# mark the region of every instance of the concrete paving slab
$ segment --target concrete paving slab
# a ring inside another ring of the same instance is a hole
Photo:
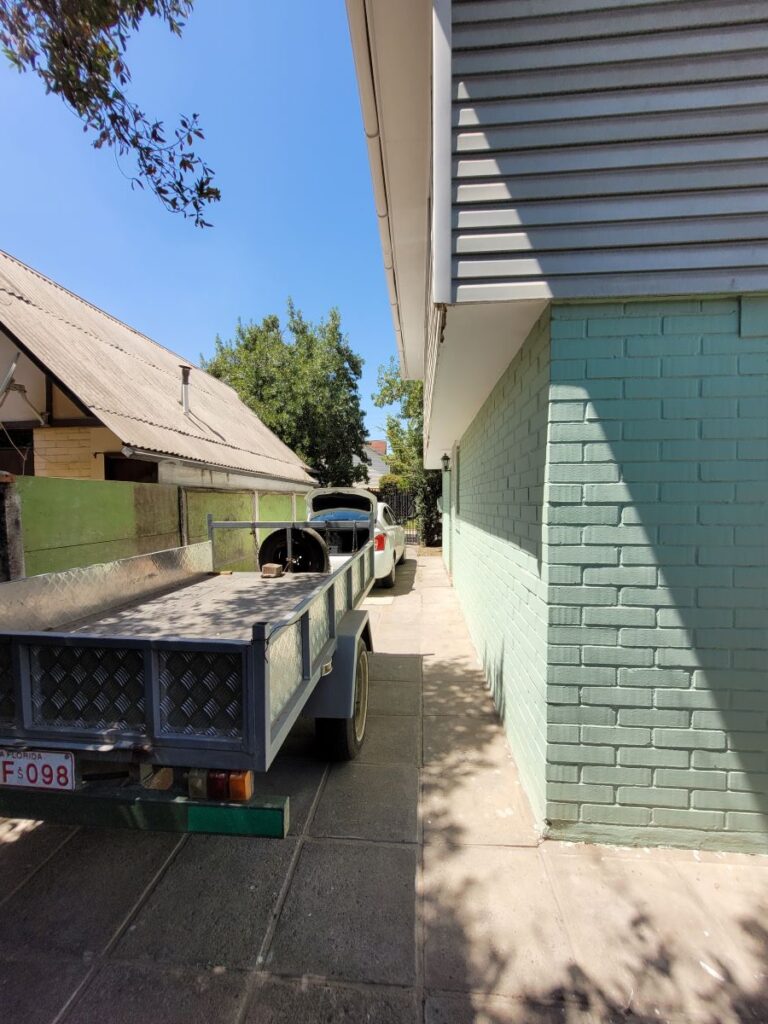
[[[421,711],[421,694],[418,686],[410,682],[402,682],[382,680],[372,680],[369,695],[369,712],[374,714],[419,715]]]
[[[417,767],[397,765],[371,765],[350,763],[337,765],[332,768],[311,826],[311,834],[315,836],[413,843],[417,840],[417,810],[419,794],[419,776]]]
[[[0,955],[49,955],[93,957],[101,951],[179,842],[179,835],[129,831],[85,830],[78,833],[7,901],[0,916]]]
[[[186,844],[116,947],[115,958],[158,963],[242,968],[255,966],[261,945],[293,853],[294,841],[220,836],[192,836]]]
[[[442,671],[435,671],[425,666],[424,679],[422,690],[424,713],[430,715],[445,715],[457,717],[466,717],[490,716],[498,721],[497,713],[481,671],[476,669],[465,669],[452,674]]]
[[[69,1024],[156,1024],[234,1024],[245,997],[247,977],[242,973],[217,970],[193,970],[165,966],[160,970],[127,964],[105,964],[97,973],[66,1019]]]
[[[376,679],[383,679],[391,681],[409,681],[419,683],[422,677],[421,656],[417,653],[413,653],[401,655],[389,654],[381,654],[377,652],[369,655],[369,666],[371,678]]]
[[[535,828],[533,816],[521,785],[515,765],[511,763],[502,765],[473,765],[470,769],[447,770],[442,767],[426,767],[422,773],[422,823],[427,841],[435,835],[444,841],[448,833],[452,843],[466,845],[537,846],[541,840]]]
[[[414,939],[416,851],[413,847],[356,842],[310,841],[304,846],[276,931],[266,967],[279,974],[298,976],[307,974],[333,979],[409,986],[413,984],[415,954]]]
[[[375,764],[400,764],[419,765],[421,756],[421,739],[420,718],[401,715],[377,715],[369,714],[367,724],[365,742],[357,759],[358,763]]]
[[[74,830],[31,820],[15,819],[0,819],[0,905],[9,893],[47,859],[66,839],[72,835]]]
[[[425,715],[423,719],[424,753],[424,764],[440,766],[445,769],[459,769],[471,764],[502,767],[513,763],[507,742],[498,720],[490,716],[461,716],[457,717]]]
[[[81,961],[67,960],[47,961],[39,957],[32,960],[0,960],[0,1018],[6,1024],[48,1024],[76,990],[89,970],[89,966]]]
[[[542,853],[570,934],[581,973],[579,989],[588,992],[593,1003],[620,1006],[657,1019],[675,1015],[696,1020],[703,1018],[713,1005],[726,977],[735,978],[733,951],[697,894],[677,881],[673,865],[663,857],[631,858],[612,856],[609,847],[582,847],[576,854],[558,844],[545,844]],[[722,1005],[717,1021],[732,1019],[727,1007]]]
[[[445,843],[427,844],[424,849],[425,968],[427,988],[454,991],[471,991],[505,995],[537,1002],[550,1002],[553,987],[565,978],[573,961],[573,952],[563,920],[553,900],[550,882],[537,849],[490,847],[460,847],[452,849]]]
[[[304,981],[297,982],[263,977],[258,982],[252,994],[243,1024],[364,1024],[415,1024],[417,1010],[415,994],[410,990],[373,986],[362,988]]]
[[[498,996],[441,994],[426,998],[424,1024],[598,1024],[588,1011],[577,1005],[561,1003],[544,1004],[526,1000],[513,1000]]]

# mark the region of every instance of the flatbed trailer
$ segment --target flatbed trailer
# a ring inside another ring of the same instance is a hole
[[[258,572],[216,573],[212,564],[216,529],[285,529],[289,547],[311,524],[273,523],[217,523],[210,520],[208,542],[110,563],[0,584],[0,814],[93,824],[283,835],[288,828],[288,798],[239,801],[185,796],[178,785],[194,773],[232,779],[240,773],[267,771],[300,713],[313,718],[333,757],[352,757],[363,743],[367,705],[367,653],[373,646],[367,612],[359,608],[374,582],[372,543],[348,555],[331,556],[327,572],[291,573],[267,580]],[[67,787],[42,787],[42,763],[63,764],[72,765]],[[170,791],[145,788],[162,768],[175,779]],[[110,777],[131,771],[133,780]]]

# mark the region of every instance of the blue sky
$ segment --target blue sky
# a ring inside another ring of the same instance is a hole
[[[337,304],[352,346],[366,359],[361,391],[370,435],[381,437],[385,414],[370,403],[378,368],[395,350],[350,44],[343,0],[198,0],[181,39],[147,19],[129,46],[128,61],[133,77],[128,94],[150,115],[174,124],[179,113],[198,112],[206,137],[199,150],[215,171],[223,200],[210,211],[214,227],[205,231],[163,209],[148,192],[131,191],[110,150],[94,151],[76,118],[31,75],[14,73],[0,55],[0,178],[2,182],[0,247],[191,360],[211,352],[216,334],[229,338],[237,318],[258,320],[271,311],[283,315],[289,294],[310,320]]]

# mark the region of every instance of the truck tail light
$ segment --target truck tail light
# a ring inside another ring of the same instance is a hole
[[[386,537],[384,533],[376,533],[374,539],[374,551],[384,551],[386,544]]]

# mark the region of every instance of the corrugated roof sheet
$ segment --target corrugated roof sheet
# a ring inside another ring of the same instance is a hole
[[[190,375],[190,414],[185,416],[180,402],[181,384],[180,364],[192,364],[7,254],[0,251],[0,321],[48,370],[76,395],[85,406],[127,446],[225,468],[307,484],[315,483],[300,459],[269,430],[255,414],[242,403],[233,389],[194,366]]]

